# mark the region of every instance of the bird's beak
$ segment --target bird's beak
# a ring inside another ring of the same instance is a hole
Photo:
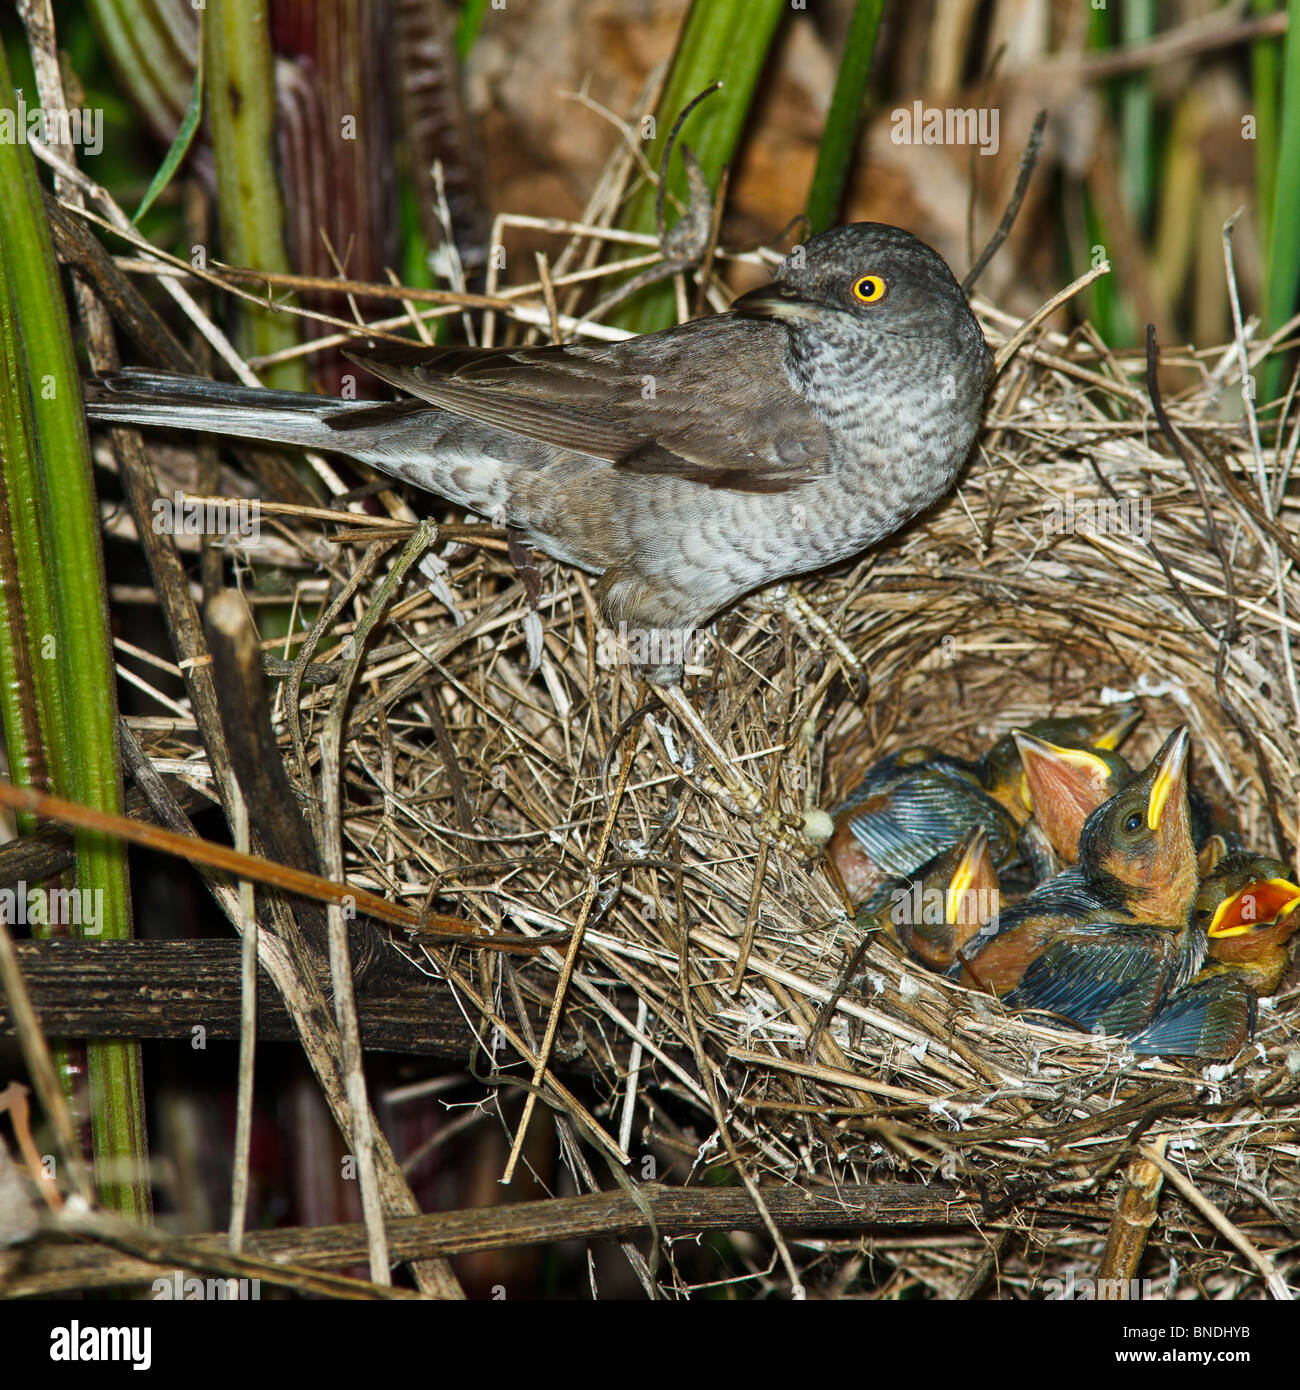
[[[746,317],[771,318],[783,320],[817,319],[825,313],[824,307],[801,296],[792,289],[774,282],[740,296],[731,304],[731,311]]]
[[[1105,789],[1109,772],[1106,764],[1091,751],[1058,746],[1020,730],[1012,730],[1023,765],[1028,770],[1032,769],[1035,778],[1055,795],[1078,802],[1082,783],[1089,779],[1100,791]],[[1079,773],[1078,785],[1065,769]],[[1094,806],[1083,807],[1086,815]],[[1032,801],[1032,792],[1027,800]]]
[[[1142,708],[1133,703],[1117,707],[1112,721],[1098,726],[1093,734],[1092,741],[1093,746],[1104,751],[1115,751],[1142,718]]]
[[[1148,825],[1153,832],[1159,830],[1171,797],[1181,795],[1184,783],[1189,742],[1188,731],[1184,726],[1171,735],[1164,748],[1161,767],[1152,785],[1148,805]]]
[[[1250,883],[1223,901],[1216,910],[1207,931],[1207,937],[1218,939],[1245,935],[1273,926],[1284,916],[1300,905],[1300,887],[1286,879],[1274,878]]]
[[[966,894],[973,889],[996,887],[996,875],[989,852],[987,833],[982,826],[968,833],[960,860],[951,877],[945,902],[946,918],[949,925],[973,925],[963,920],[963,908],[966,904]]]

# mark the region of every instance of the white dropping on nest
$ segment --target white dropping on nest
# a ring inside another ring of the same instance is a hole
[[[828,843],[834,832],[834,821],[829,812],[819,808],[808,808],[801,813],[806,835],[813,844],[819,846]]]

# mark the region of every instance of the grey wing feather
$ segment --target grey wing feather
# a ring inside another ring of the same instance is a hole
[[[783,491],[829,471],[833,443],[827,426],[788,382],[783,369],[784,329],[720,316],[617,344],[551,346],[526,349],[432,349],[384,344],[353,359],[392,385],[442,409],[550,445],[605,460],[628,471],[682,476],[708,485],[760,491]],[[744,353],[734,373],[718,372],[729,354]]]
[[[1147,1027],[1133,1037],[1131,1045],[1136,1055],[1175,1055],[1212,1058],[1232,1055],[1242,1038],[1253,1036],[1256,1008],[1255,995],[1244,982],[1230,975],[1221,975],[1191,984],[1172,994]]]
[[[1147,1021],[1160,999],[1173,968],[1172,952],[1161,936],[1109,924],[1080,929],[1073,938],[1053,944],[1027,968],[1020,984],[1003,998],[1009,1008],[1043,1010],[1064,1016],[1086,1031],[1100,1026],[1109,1032],[1127,1034]]]

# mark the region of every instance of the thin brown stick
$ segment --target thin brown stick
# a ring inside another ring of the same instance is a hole
[[[487,936],[456,917],[435,913],[421,913],[347,883],[339,883],[205,840],[193,840],[155,826],[121,817],[42,793],[0,782],[0,805],[52,819],[76,828],[98,832],[216,869],[319,902],[337,904],[397,926],[418,928],[432,940],[453,941],[481,948],[534,953],[541,948],[538,941],[509,935]],[[567,941],[567,933],[548,939],[548,943]]]
[[[999,374],[1038,325],[1087,286],[1102,276],[1110,273],[1109,262],[1103,262],[1077,278],[1069,285],[1051,297],[1023,323],[995,354],[995,374]]]
[[[542,1043],[534,1069],[532,1084],[535,1089],[540,1087],[547,1068],[562,1014],[566,992],[574,970],[585,930],[594,902],[600,876],[621,801],[627,786],[633,759],[633,750],[629,747],[625,753],[618,780],[590,869],[589,885],[556,983],[553,1002]],[[536,1089],[529,1091],[502,1179],[506,1185],[512,1181],[536,1099]]]
[[[1108,1232],[1106,1245],[1097,1272],[1098,1299],[1126,1298],[1130,1282],[1135,1276],[1145,1250],[1150,1229],[1156,1218],[1163,1178],[1160,1169],[1140,1154],[1130,1163],[1115,1204],[1115,1212]],[[1168,1136],[1161,1136],[1150,1147],[1163,1157],[1167,1148]]]
[[[258,933],[253,886],[248,880],[241,880],[239,886],[241,950],[241,1008],[236,1123],[232,1172],[229,1241],[232,1252],[240,1253],[244,1239],[250,1178],[250,1165],[257,1024]],[[235,840],[237,849],[245,853],[249,851],[249,827],[247,809],[241,797],[236,806]]]
[[[23,978],[13,940],[2,913],[0,913],[0,983],[13,1019],[23,1059],[49,1122],[63,1162],[79,1195],[90,1205],[96,1200],[93,1178],[83,1159],[76,1123],[61,1085],[49,1044],[33,1006]]]
[[[354,979],[347,926],[342,908],[336,902],[328,911],[328,950],[336,1019],[342,1044],[342,1067],[354,1121],[354,1146],[368,1238],[371,1281],[385,1286],[390,1282],[389,1259],[383,1221],[383,1205],[379,1188],[373,1117],[364,1074]],[[320,743],[324,841],[321,848],[325,868],[340,879],[343,873],[342,791],[340,770],[344,720],[353,685],[364,658],[365,642],[412,565],[425,553],[438,531],[435,521],[424,521],[413,535],[377,590],[353,636],[353,652],[336,687]]]
[[[314,875],[320,868],[317,849],[287,777],[272,726],[264,692],[265,688],[256,635],[247,605],[239,591],[225,588],[207,605],[205,624],[217,680],[218,699],[227,744],[240,791],[253,822],[257,825],[273,859]]]
[[[1036,116],[1024,151],[1021,157],[1016,185],[998,226],[961,283],[962,292],[969,296],[983,271],[1009,235],[1020,210],[1041,151],[1043,133],[1048,113],[1043,109]]]

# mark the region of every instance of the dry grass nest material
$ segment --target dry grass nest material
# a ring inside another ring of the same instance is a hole
[[[938,1293],[954,1293],[1002,1230],[1026,1235],[1003,1259],[1002,1286],[1031,1292],[1053,1269],[1096,1264],[1112,1208],[1107,1185],[1143,1143],[1161,1150],[1232,1222],[1247,1254],[1181,1200],[1164,1203],[1151,1242],[1169,1256],[1178,1284],[1221,1297],[1263,1293],[1272,1250],[1293,1246],[1299,1216],[1300,1018],[1294,985],[1262,1007],[1257,1039],[1230,1064],[1210,1067],[1131,1058],[1121,1042],[1038,1026],[908,963],[885,941],[868,948],[866,993],[847,992],[824,1029],[814,1025],[857,940],[825,861],[793,855],[701,787],[707,767],[671,714],[646,699],[628,668],[598,665],[598,621],[587,582],[569,568],[540,560],[540,663],[530,671],[526,587],[498,541],[438,541],[445,586],[408,577],[371,642],[344,751],[344,836],[348,876],[373,891],[539,939],[582,922],[586,930],[566,1001],[599,1097],[581,1127],[608,1154],[642,1150],[649,1132],[684,1154],[682,1170],[729,1159],[717,1126],[759,1184],[795,1182],[834,1194],[836,1183],[937,1181],[980,1196],[987,1216],[965,1237],[881,1245],[878,1253]],[[747,600],[718,621],[686,692],[735,767],[790,824],[808,807],[831,807],[872,757],[927,740],[970,754],[1019,722],[1137,697],[1147,714],[1130,751],[1139,765],[1178,722],[1192,729],[1196,782],[1236,808],[1249,844],[1292,858],[1300,719],[1291,649],[1300,608],[1292,498],[1272,461],[1264,472],[1242,419],[1237,347],[1165,355],[1163,367],[1191,386],[1166,400],[1185,458],[1159,429],[1137,360],[1118,360],[1090,336],[1035,332],[1009,361],[990,402],[987,427],[957,492],[905,532],[853,564]],[[527,1080],[532,1069],[481,1014],[483,1000],[513,1023],[512,991],[550,1008],[566,946],[511,960],[409,940],[398,944],[432,975],[449,978],[499,1069]],[[318,522],[275,525],[309,565],[324,560],[336,592],[357,574],[363,543],[323,544]],[[1076,523],[1098,502],[1117,497],[1139,529],[1149,505],[1150,544],[1131,534],[1054,533],[1049,508],[1072,501]],[[304,683],[300,711],[309,749],[334,687]],[[343,618],[359,618],[396,549],[365,576]],[[336,621],[312,660],[337,659],[353,623]],[[976,301],[995,347],[1017,325]]]

